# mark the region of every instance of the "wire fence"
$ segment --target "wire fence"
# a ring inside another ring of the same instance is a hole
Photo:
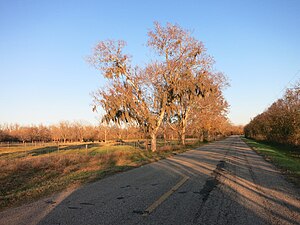
[[[0,158],[10,158],[31,156],[35,156],[54,153],[61,153],[61,152],[93,154],[93,151],[98,152],[100,147],[104,152],[108,153],[112,149],[111,146],[130,146],[137,149],[142,151],[147,150],[151,150],[151,143],[150,139],[132,140],[123,140],[113,140],[105,142],[75,142],[71,143],[57,142],[26,142],[22,143],[18,142],[0,142]],[[178,140],[169,140],[157,139],[157,148],[160,150],[170,150],[176,146],[180,146]],[[192,144],[198,141],[198,139],[186,139],[186,144]]]

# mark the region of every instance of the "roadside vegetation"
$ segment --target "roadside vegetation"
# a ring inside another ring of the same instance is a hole
[[[265,158],[265,160],[272,162],[276,166],[293,182],[300,186],[300,148],[295,147],[281,144],[275,144],[270,142],[262,141],[256,141],[252,139],[244,138],[242,139],[254,150]]]
[[[274,143],[289,145],[293,146],[298,147],[300,146],[300,81],[291,88],[287,89],[284,96],[275,102],[264,112],[260,114],[253,118],[249,124],[245,126],[244,131],[246,137],[252,138],[256,140],[266,141]]]
[[[117,142],[111,142],[106,144],[100,143],[90,143],[87,149],[80,143],[60,146],[60,151],[57,146],[48,144],[47,148],[41,147],[31,150],[32,146],[25,150],[21,145],[22,151],[15,146],[9,153],[6,148],[6,153],[0,155],[0,191],[1,195],[0,200],[0,209],[18,205],[22,203],[28,202],[72,186],[78,185],[97,180],[106,176],[133,168],[177,154],[201,145],[200,141],[192,140],[187,142],[186,146],[181,146],[173,142],[166,145],[162,142],[157,143],[159,151],[155,152],[149,151],[133,142],[123,142],[121,145]]]
[[[264,156],[265,159],[273,163],[282,170],[284,174],[288,175],[289,178],[299,185],[300,185],[300,81],[292,87],[287,89],[283,97],[274,102],[266,111],[258,115],[251,120],[249,124],[245,126],[244,131],[245,137],[244,141],[252,147],[255,151]]]

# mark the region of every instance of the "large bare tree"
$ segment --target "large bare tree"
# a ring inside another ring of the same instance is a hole
[[[205,97],[205,93],[212,89],[203,82],[202,77],[210,71],[213,61],[207,54],[203,44],[191,36],[190,32],[185,30],[178,26],[169,23],[164,27],[157,23],[155,23],[154,29],[148,32],[148,45],[157,55],[153,61],[144,67],[131,67],[130,58],[124,51],[125,41],[102,41],[97,44],[92,55],[89,59],[90,63],[100,70],[109,81],[108,88],[97,90],[94,95],[95,105],[103,107],[106,113],[104,119],[108,121],[121,122],[135,122],[147,132],[150,134],[152,151],[156,151],[156,138],[158,130],[162,123],[166,115],[171,115],[176,106],[187,98],[191,98],[195,96],[200,96]]]

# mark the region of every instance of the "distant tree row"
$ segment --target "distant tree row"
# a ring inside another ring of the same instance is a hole
[[[22,126],[17,124],[4,124],[0,125],[0,142],[52,142],[74,142],[97,141],[104,142],[110,140],[129,140],[131,139],[140,140],[148,138],[147,134],[137,126],[132,125],[128,125],[121,127],[114,124],[94,126],[78,122],[72,122],[64,121],[54,125],[49,126],[41,125]],[[216,118],[215,122],[212,122],[213,118],[209,120],[203,120],[203,125],[190,123],[189,125],[186,134],[188,138],[199,138],[200,141],[211,140],[219,136],[224,136],[232,134],[242,134],[242,127],[238,126],[232,126],[225,118]],[[171,140],[178,140],[178,132],[173,125],[166,123],[165,122],[158,132],[158,136],[160,139]],[[209,118],[209,114],[205,117]]]
[[[41,125],[21,126],[17,124],[10,124],[0,125],[0,142],[48,142],[52,141],[67,142],[73,142],[96,141],[103,141],[117,139],[124,139],[143,138],[143,135],[137,127],[129,126],[126,128],[121,128],[117,126],[97,126],[87,125],[83,123],[77,122],[72,123],[67,121],[63,121],[56,125],[47,126]]]
[[[273,142],[298,146],[300,145],[300,81],[292,87],[287,89],[285,94],[283,98],[279,99],[270,106],[266,111],[261,114],[257,115],[244,129],[246,137]]]

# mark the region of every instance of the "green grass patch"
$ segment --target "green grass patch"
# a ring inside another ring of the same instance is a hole
[[[300,186],[300,150],[294,147],[266,142],[261,141],[257,141],[252,139],[243,138],[244,141],[254,150],[259,154],[263,156],[266,160],[271,162],[283,172],[289,179],[290,180]]]

